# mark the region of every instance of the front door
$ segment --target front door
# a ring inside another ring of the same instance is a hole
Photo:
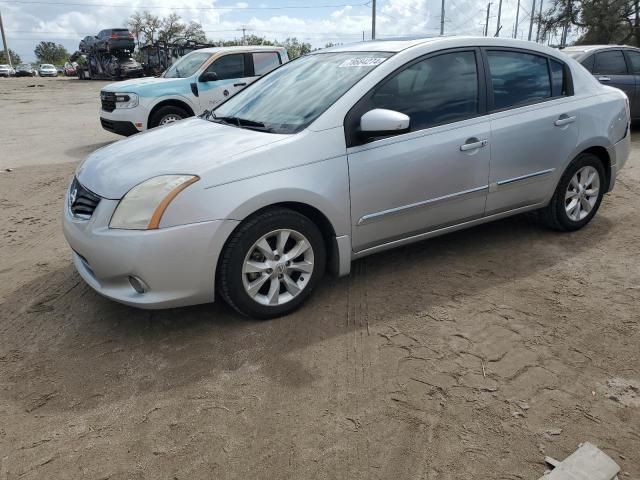
[[[251,81],[250,68],[250,61],[244,53],[235,53],[231,54],[227,54],[218,58],[214,61],[205,69],[204,73],[216,73],[216,79],[211,81],[206,82],[198,81],[197,86],[201,111],[214,108],[231,96],[242,89]]]
[[[479,52],[474,49],[463,50],[431,56],[412,62],[399,72],[384,80],[352,109],[346,120],[351,201],[353,248],[358,251],[468,220],[480,218],[484,213],[489,167],[489,122],[483,117],[484,97],[479,74]],[[399,135],[376,139],[358,139],[357,129],[361,115],[376,107],[403,112],[411,118],[411,132]]]

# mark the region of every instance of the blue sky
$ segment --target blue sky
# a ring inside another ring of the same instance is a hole
[[[200,0],[0,0],[0,5],[9,46],[27,61],[35,60],[33,50],[38,41],[45,40],[63,44],[70,52],[76,50],[79,40],[86,35],[95,34],[101,29],[125,26],[127,18],[135,11],[147,10],[161,17],[175,11],[187,21],[196,20],[202,24],[211,40],[240,38],[243,25],[247,28],[247,32],[272,39],[284,40],[288,36],[309,42],[315,47],[323,47],[327,42],[348,43],[362,40],[363,32],[367,40],[371,34],[371,4],[365,0],[352,1],[336,0],[260,0],[256,1]],[[377,0],[377,37],[386,37],[410,35],[435,35],[439,33],[441,0]],[[487,0],[446,0],[445,34],[481,35],[483,31]],[[512,36],[517,0],[503,0],[502,21],[502,36]],[[523,0],[520,16],[519,35],[528,33],[528,16],[531,0]],[[489,31],[495,32],[499,0],[491,0],[493,4]]]

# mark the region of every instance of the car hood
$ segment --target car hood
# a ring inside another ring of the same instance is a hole
[[[93,152],[77,169],[76,176],[81,184],[101,197],[111,199],[120,199],[133,187],[150,178],[165,174],[189,174],[200,175],[213,169],[228,165],[246,153],[267,145],[287,139],[289,135],[273,134],[238,128],[208,121],[198,118],[192,118],[164,127],[159,127],[116,142]],[[227,168],[225,177],[217,179],[221,182],[237,180],[233,175],[234,168]]]
[[[128,92],[137,93],[137,89],[152,87],[159,84],[166,86],[177,84],[189,80],[182,78],[170,78],[170,79],[154,77],[143,77],[145,78],[131,79],[109,84],[102,89],[111,92]]]

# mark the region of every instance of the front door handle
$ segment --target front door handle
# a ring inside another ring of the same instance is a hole
[[[572,123],[576,121],[576,116],[570,116],[562,115],[561,117],[557,119],[554,123],[555,126],[564,126]]]
[[[468,151],[478,149],[483,147],[487,145],[488,144],[488,140],[484,139],[485,140],[479,140],[476,138],[470,138],[464,144],[460,146],[460,151]]]
[[[245,83],[236,83],[235,82],[234,87],[246,86],[247,85],[246,81]]]
[[[602,82],[607,82],[611,81],[610,77],[606,76],[600,76],[599,75],[598,80]]]

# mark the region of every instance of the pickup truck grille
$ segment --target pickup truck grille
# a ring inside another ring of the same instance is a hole
[[[103,111],[112,112],[116,107],[116,94],[113,92],[109,92],[101,91],[100,95],[101,99],[101,107]]]
[[[76,217],[84,219],[89,219],[98,205],[101,199],[99,196],[91,192],[81,185],[75,177],[70,187],[68,200],[71,213]]]

